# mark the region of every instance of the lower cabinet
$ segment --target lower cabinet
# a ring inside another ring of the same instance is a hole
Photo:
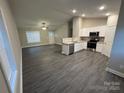
[[[74,46],[74,52],[77,52],[84,49],[87,49],[87,42],[83,42],[79,43],[75,43]]]
[[[62,54],[69,55],[69,45],[63,44],[62,47]]]
[[[74,52],[74,44],[63,44],[62,47],[62,54],[69,55],[73,54]]]
[[[82,47],[83,45],[83,49],[87,49],[87,42],[83,42],[82,45],[83,43]]]
[[[70,45],[71,44],[63,44],[62,47],[62,54],[69,55],[70,53],[70,48],[72,49],[73,46],[73,50],[71,50],[72,52],[76,52],[80,51],[84,49],[87,49],[87,42],[81,42],[79,43],[74,43],[74,44],[71,48]],[[101,43],[97,43],[96,50],[96,52],[99,52],[109,57],[110,57],[111,50],[112,44]]]
[[[74,52],[77,52],[83,49],[81,46],[83,45],[80,43],[75,43],[74,46]]]
[[[110,57],[111,54],[112,44],[107,44],[109,43],[105,44],[103,48],[103,52],[102,53],[107,56]]]
[[[108,44],[104,43],[105,44],[99,43],[98,42],[96,49],[96,51],[101,53],[107,56],[108,57],[110,57],[111,52],[112,44]]]
[[[104,44],[97,43],[96,51],[102,53],[103,50],[103,46]]]

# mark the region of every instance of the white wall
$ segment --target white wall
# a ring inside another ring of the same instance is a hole
[[[107,24],[109,26],[117,25],[118,17],[118,15],[112,15],[108,17]]]
[[[109,67],[108,71],[109,71],[120,76],[124,78],[124,1],[122,0],[122,5],[121,6],[119,18],[117,27],[114,40],[112,51],[109,64],[108,65],[108,69]]]
[[[85,18],[81,21],[83,21],[82,26],[84,28],[92,27],[103,26],[107,24],[107,17],[103,18]]]
[[[22,47],[29,47],[43,45],[48,45],[50,43],[49,38],[49,31],[48,30],[44,31],[39,28],[31,28],[33,27],[28,28],[24,27],[25,28],[20,28],[18,29],[19,33],[19,37],[21,44]],[[30,43],[30,44],[27,42],[26,31],[40,31],[40,41],[42,42],[36,43]]]
[[[4,20],[6,24],[6,27],[9,38],[13,53],[14,53],[14,57],[16,61],[17,71],[18,71],[17,74],[17,81],[15,93],[22,93],[22,54],[21,50],[20,43],[18,36],[16,25],[15,23],[12,15],[8,4],[6,0],[0,0],[0,10],[1,8],[3,15],[4,13]]]
[[[55,43],[58,44],[62,44],[62,40],[63,38],[67,38],[68,36],[68,23],[65,23],[65,24],[59,27],[55,32]]]

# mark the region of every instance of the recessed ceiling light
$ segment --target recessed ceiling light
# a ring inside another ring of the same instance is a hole
[[[100,5],[99,10],[104,10],[105,8],[105,6],[101,6]]]
[[[108,16],[110,16],[110,13],[106,13],[105,15]]]
[[[78,11],[75,9],[73,9],[72,12],[74,14]]]
[[[87,15],[83,14],[80,16],[84,17]]]

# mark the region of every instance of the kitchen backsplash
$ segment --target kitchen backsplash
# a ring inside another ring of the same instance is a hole
[[[84,41],[89,41],[90,39],[90,37],[81,37],[81,40]],[[99,42],[104,42],[105,38],[106,37],[99,37]]]

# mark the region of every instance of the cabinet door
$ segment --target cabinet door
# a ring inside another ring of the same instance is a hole
[[[74,43],[74,52],[77,52],[81,50],[81,46],[80,43],[76,43],[75,45]]]
[[[105,34],[105,42],[109,43],[113,43],[114,38],[115,34],[116,28],[115,26],[110,26],[109,28],[108,26],[107,32]]]
[[[83,29],[81,30],[80,31],[80,36],[89,36],[89,32],[91,32],[87,29]]]
[[[103,50],[103,54],[107,55],[106,56],[110,57],[110,55],[111,51],[114,38],[116,29],[116,26],[109,26],[107,29],[107,30],[105,34],[105,43],[106,43]]]
[[[99,34],[100,37],[105,37],[105,30],[101,30]]]
[[[105,44],[103,48],[103,52],[102,53],[107,56],[110,57],[112,46],[111,44]]]
[[[69,53],[69,45],[62,45],[62,54],[68,55]]]
[[[102,53],[103,48],[103,44],[97,44],[96,51]]]
[[[89,31],[89,29],[85,29],[84,32],[84,36],[89,36],[90,29]]]
[[[83,45],[83,49],[87,49],[87,42],[83,42],[82,45],[83,43],[82,47]]]
[[[80,51],[84,49],[87,49],[87,42],[82,42],[84,43],[76,43],[74,46],[74,51],[76,52]]]

